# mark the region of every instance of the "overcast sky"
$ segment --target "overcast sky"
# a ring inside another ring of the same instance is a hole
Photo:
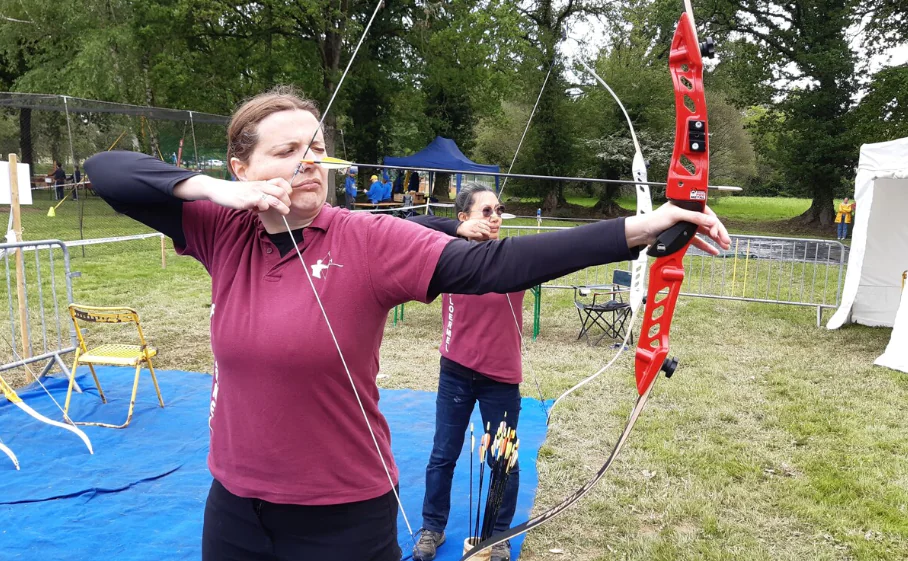
[[[561,42],[559,46],[559,51],[570,60],[578,56],[583,56],[588,59],[607,44],[604,39],[607,23],[595,19],[591,20],[575,20],[570,25],[567,39]],[[889,50],[885,55],[875,56],[870,63],[871,73],[875,73],[884,68],[902,65],[908,63],[908,40]],[[850,31],[852,48],[858,53],[862,36],[858,27]],[[568,78],[577,81],[577,76],[569,71]],[[721,46],[717,46],[717,57],[721,59]]]

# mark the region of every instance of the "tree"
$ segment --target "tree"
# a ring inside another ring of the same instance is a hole
[[[787,182],[797,191],[812,197],[812,205],[800,218],[801,223],[827,225],[833,220],[833,195],[854,167],[857,152],[856,139],[846,120],[858,87],[855,78],[856,58],[849,45],[847,30],[853,23],[859,0],[819,0],[806,9],[799,3],[782,4],[761,0],[717,0],[714,14],[715,29],[731,43],[740,43],[732,49],[752,54],[746,65],[736,62],[744,75],[752,77],[760,72],[761,87],[750,91],[745,88],[737,88],[738,101],[771,105],[774,109],[756,122],[757,127],[775,136],[779,148],[775,156]],[[759,95],[770,91],[773,99]]]
[[[648,170],[649,177],[654,180],[664,179],[671,155],[674,132],[674,104],[671,81],[665,61],[653,57],[652,45],[632,28],[612,30],[611,47],[602,51],[594,65],[598,74],[609,84],[623,104],[634,126]],[[626,120],[620,107],[608,92],[582,69],[577,69],[578,74],[585,77],[589,84],[583,88],[582,112],[587,118],[583,133],[586,147],[591,150],[592,160],[587,163],[585,173],[612,180],[632,177],[631,168],[635,150]],[[616,200],[621,190],[620,185],[606,185],[597,190],[598,198],[595,208],[608,217],[625,213]]]
[[[856,17],[866,23],[863,46],[868,55],[882,55],[895,45],[901,45],[908,34],[908,11],[903,0],[864,0],[857,9]],[[872,57],[868,56],[864,59],[868,65]]]
[[[873,76],[865,94],[851,116],[851,122],[860,143],[870,143],[896,139],[908,136],[908,65],[886,68]]]
[[[710,184],[744,186],[756,181],[756,155],[751,135],[745,126],[744,113],[729,102],[724,94],[719,90],[707,93],[707,102],[710,131]]]
[[[553,0],[540,0],[521,10],[524,15],[534,25],[526,36],[538,53],[535,59],[540,77],[536,81],[541,84],[543,75],[552,69],[548,84],[542,92],[534,122],[533,135],[537,141],[529,144],[529,158],[536,172],[547,175],[570,176],[576,167],[577,146],[572,132],[571,109],[567,95],[568,84],[564,77],[564,64],[557,52],[558,41],[567,34],[569,24],[578,17],[604,15],[608,13],[609,2],[572,0],[559,7]],[[560,206],[566,205],[564,194],[565,183],[561,181],[552,181],[539,188],[543,197],[542,208],[549,212]]]
[[[475,127],[476,142],[473,152],[475,161],[495,162],[502,166],[502,171],[507,171],[509,164],[514,158],[533,106],[533,101],[527,101],[522,98],[522,88],[514,90],[512,97],[520,94],[522,99],[508,99],[502,102],[500,111],[479,120]],[[527,183],[517,179],[509,179],[500,181],[501,195],[505,201],[509,195],[520,195],[532,192]],[[520,153],[517,160],[520,161]]]
[[[132,32],[133,18],[130,3],[126,0],[112,0],[102,3],[85,0],[35,0],[27,3],[14,0],[0,0],[0,13],[5,17],[0,22],[0,56],[4,69],[3,82],[7,89],[22,92],[56,93],[74,96],[142,104],[147,86],[147,75],[142,72],[141,50]],[[43,122],[34,123],[31,109],[21,109],[19,113],[19,147],[23,161],[36,164],[32,138],[43,131],[46,143],[59,142],[59,130],[65,130],[52,115]],[[52,153],[62,160],[68,151],[55,147]]]
[[[424,143],[439,135],[452,139],[465,154],[472,153],[475,142],[475,122],[500,110],[500,104],[506,91],[517,79],[514,61],[521,49],[519,17],[512,3],[504,0],[454,0],[427,4],[424,18],[415,22],[411,38],[414,50],[420,56],[421,66],[416,84],[424,94],[424,110],[429,136]],[[450,177],[444,173],[435,177],[433,196],[446,198]]]

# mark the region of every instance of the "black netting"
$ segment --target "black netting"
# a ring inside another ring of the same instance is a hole
[[[149,229],[115,212],[92,192],[90,181],[81,168],[85,159],[99,152],[115,149],[138,151],[220,178],[228,177],[226,165],[226,133],[229,117],[191,111],[129,105],[55,95],[11,93],[0,93],[0,155],[16,154],[20,162],[30,164],[33,204],[22,208],[23,240],[56,239],[67,241],[117,237],[146,233]],[[72,251],[74,257],[89,257],[114,253],[160,251],[159,242],[146,240],[142,241],[82,246]],[[62,186],[46,176],[54,172],[54,161],[60,162],[66,178]],[[0,210],[8,216],[9,206],[0,206]]]

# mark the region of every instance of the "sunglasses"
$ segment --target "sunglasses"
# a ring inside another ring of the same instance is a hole
[[[504,205],[499,205],[495,207],[487,206],[480,210],[484,218],[490,218],[493,214],[497,214],[500,218],[504,213],[506,209]]]

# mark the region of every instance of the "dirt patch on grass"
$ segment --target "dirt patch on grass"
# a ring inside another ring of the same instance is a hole
[[[799,218],[795,218],[778,221],[754,221],[729,219],[723,218],[723,222],[730,232],[746,232],[755,231],[766,232],[770,235],[782,237],[817,238],[835,238],[835,224],[823,226],[815,223],[806,224]]]

